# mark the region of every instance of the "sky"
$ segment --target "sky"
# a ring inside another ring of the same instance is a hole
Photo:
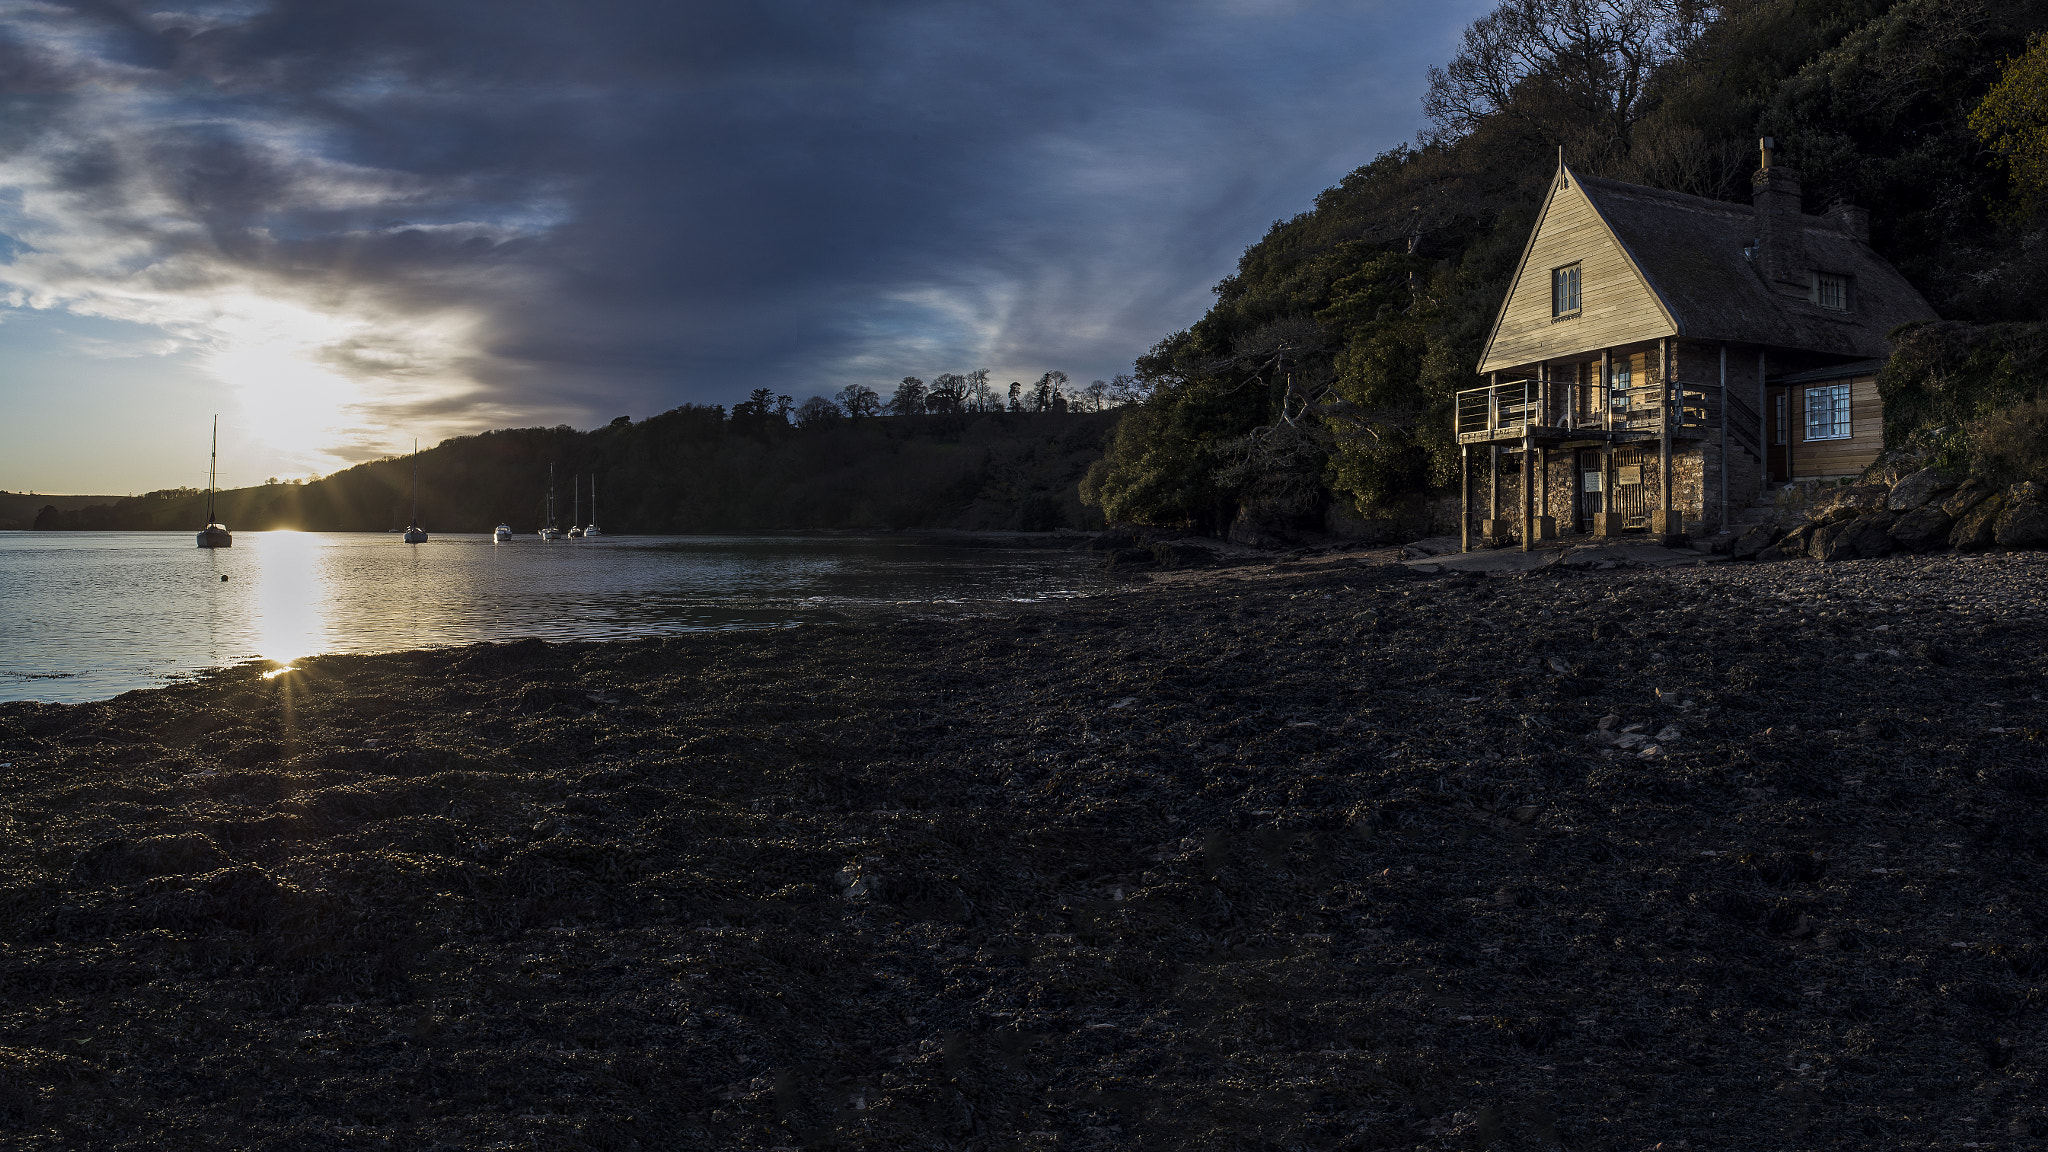
[[[1128,370],[1135,355],[1200,317],[1243,250],[1347,172],[1417,133],[1427,66],[1443,61],[1490,0],[747,0],[0,0],[0,490],[116,494],[206,483],[208,423],[220,414],[222,487],[319,474],[487,428],[637,420],[683,403],[732,404],[760,386],[801,400],[860,382],[886,394],[900,377],[987,368],[998,385],[1059,369],[1079,383]]]

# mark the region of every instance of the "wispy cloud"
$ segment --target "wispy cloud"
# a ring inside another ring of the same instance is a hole
[[[504,5],[486,0],[124,4],[0,1],[0,235],[0,291],[11,308],[146,324],[233,389],[252,427],[309,471],[387,450],[399,425],[439,435],[513,423],[598,420],[687,401],[728,402],[756,385],[798,394],[955,368],[1107,375],[1205,305],[1208,287],[1268,219],[1294,210],[1343,166],[1408,136],[1427,49],[1451,37],[1468,12],[1386,3],[995,2],[971,6],[899,0]]]

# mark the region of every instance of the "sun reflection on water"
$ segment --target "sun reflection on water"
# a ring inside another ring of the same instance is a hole
[[[261,565],[255,625],[258,650],[254,655],[284,664],[332,648],[328,610],[331,598],[322,555],[324,548],[321,538],[293,531],[274,531],[254,534]]]

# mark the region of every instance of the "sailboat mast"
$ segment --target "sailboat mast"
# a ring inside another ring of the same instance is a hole
[[[595,486],[595,476],[593,473],[590,491],[592,500],[591,523],[595,524],[598,520],[595,509],[596,505]]]
[[[412,484],[412,508],[410,524],[416,527],[418,522],[417,509],[417,441],[415,441],[413,453]]]
[[[218,417],[216,413],[213,418],[212,442],[210,452],[207,519],[209,524],[216,522],[214,503],[214,492],[216,485],[217,461],[217,439]]]

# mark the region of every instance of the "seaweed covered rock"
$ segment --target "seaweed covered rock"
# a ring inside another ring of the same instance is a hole
[[[122,884],[157,876],[207,873],[226,866],[231,862],[211,838],[200,831],[142,837],[135,840],[113,840],[102,842],[86,852],[74,864],[70,872],[73,882],[83,885]]]

